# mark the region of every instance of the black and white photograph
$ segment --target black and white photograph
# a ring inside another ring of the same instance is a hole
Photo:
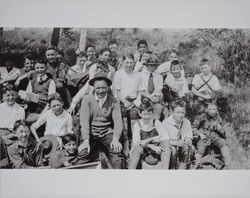
[[[1,81],[0,127],[1,131],[1,168],[74,169],[198,169],[230,170],[235,169],[242,170],[250,168],[250,94],[249,90],[250,66],[250,29],[208,29],[204,28],[188,29],[140,28],[38,28],[2,27],[0,31],[1,39]]]
[[[0,0],[0,170],[0,198],[7,198],[141,198],[248,198],[250,191],[248,186],[250,181],[250,92],[250,23],[249,0],[159,0],[155,1],[139,0],[76,0],[72,1],[64,0]]]

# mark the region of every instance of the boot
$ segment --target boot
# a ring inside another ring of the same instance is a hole
[[[201,154],[197,153],[195,155],[196,160],[195,164],[192,169],[194,169],[194,170],[198,168],[200,164],[202,156]]]

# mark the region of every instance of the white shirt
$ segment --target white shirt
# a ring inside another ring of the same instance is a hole
[[[188,139],[193,139],[193,136],[192,129],[190,121],[185,118],[184,118],[182,123],[179,127],[177,124],[172,115],[168,117],[162,122],[162,123],[165,128],[165,129],[167,132],[168,136],[165,138],[170,137],[170,140],[175,140],[173,141],[181,140],[179,139],[183,140],[184,141]],[[180,131],[180,126],[183,129],[181,130]],[[166,134],[165,132],[164,136]],[[180,139],[179,138],[177,137],[180,137]]]
[[[51,134],[57,136],[61,136],[67,133],[72,133],[72,118],[70,114],[64,110],[63,110],[62,114],[58,115],[54,115],[56,114],[50,109],[48,111],[44,112],[32,126],[36,129],[40,127],[42,125],[46,123],[46,127],[44,135],[46,135]]]
[[[163,86],[163,79],[161,75],[158,73],[154,72],[152,73],[153,77],[154,87],[154,92],[150,95],[154,95],[155,92],[158,93],[162,90]],[[150,75],[150,72],[147,70],[141,73],[141,91],[146,91],[148,94],[148,83]]]
[[[94,94],[95,96],[95,98],[97,102],[98,103],[100,108],[102,108],[103,104],[105,103],[107,99],[107,95],[103,98],[101,98],[101,99],[97,97],[96,93]]]
[[[197,90],[200,92],[202,92],[208,94],[212,94],[212,90],[214,91],[217,91],[221,89],[221,86],[217,77],[211,73],[208,75],[207,76],[202,73],[200,74],[196,74],[193,79],[192,84],[195,88]],[[203,78],[206,81],[210,80],[209,81],[206,86],[205,84],[202,88],[201,86],[206,83],[201,79]],[[208,86],[208,85],[213,89],[211,90]],[[199,87],[201,87],[200,90]]]
[[[124,69],[120,69],[115,73],[114,84],[114,90],[116,91],[120,91],[121,96],[122,98],[126,98],[128,97],[132,99],[136,99],[140,90],[141,86],[141,78],[139,73],[133,71],[133,72],[128,74]]]
[[[21,75],[21,73],[20,69],[13,67],[13,69],[9,72],[8,72],[6,67],[0,67],[0,79],[3,79],[4,80],[8,78],[16,78]]]
[[[51,80],[49,85],[48,94],[48,95],[55,94],[56,92],[56,85],[54,81],[55,80]],[[26,89],[27,92],[32,93],[33,93],[32,84],[31,86],[31,81],[30,81]],[[37,77],[37,81],[43,79],[41,80],[45,81],[48,77],[46,74],[42,76],[41,79],[38,78],[40,77]]]
[[[141,141],[141,137],[140,130],[146,131],[144,132],[150,131],[155,128],[157,132],[160,137],[164,137],[165,140],[169,140],[168,134],[167,134],[165,129],[161,122],[159,120],[155,120],[155,126],[153,126],[153,121],[152,119],[152,123],[147,125],[140,119],[140,120],[134,124],[133,130],[133,134],[132,138],[133,144],[134,145]],[[138,123],[139,122],[140,122],[141,126],[141,128]]]
[[[183,78],[181,77],[177,79],[170,73],[169,73],[166,78],[164,83],[170,87],[172,88],[172,90],[176,92],[177,94],[178,92],[179,97],[182,97],[189,92],[188,86],[188,82],[187,82],[186,78]]]
[[[0,128],[7,128],[12,130],[16,121],[21,119],[25,119],[25,112],[23,108],[18,104],[16,102],[13,106],[9,106],[6,102],[4,102],[0,104]]]

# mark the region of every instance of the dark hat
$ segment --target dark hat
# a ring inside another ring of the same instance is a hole
[[[38,144],[42,146],[44,157],[45,158],[50,158],[52,154],[56,152],[58,145],[58,141],[56,137],[56,136],[50,134],[48,135],[47,135],[41,138],[40,139]]]
[[[107,82],[108,86],[111,86],[112,85],[112,81],[109,79],[107,77],[104,73],[100,72],[99,72],[95,74],[94,78],[89,81],[89,85],[93,86],[95,81],[98,80],[105,80]]]

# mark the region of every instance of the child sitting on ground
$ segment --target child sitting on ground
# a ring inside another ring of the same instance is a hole
[[[170,72],[167,76],[164,83],[166,87],[164,89],[164,94],[167,102],[170,102],[175,101],[179,98],[185,98],[189,92],[188,85],[188,83],[185,77],[182,77],[181,71],[183,70],[178,60],[175,60],[171,62]]]
[[[167,138],[167,134],[163,134],[166,133],[162,124],[159,120],[155,120],[153,114],[153,110],[152,103],[148,100],[144,100],[142,104],[141,104],[139,108],[141,119],[136,122],[133,129],[133,145],[130,160],[129,169],[136,169],[147,149],[151,149],[160,156],[163,169],[168,169],[169,167],[170,158],[171,152],[170,148],[169,139]],[[161,139],[164,135],[165,139]]]
[[[81,164],[85,162],[83,159],[83,161],[79,158],[78,154],[77,138],[75,134],[72,134],[70,133],[63,136],[62,135],[62,140],[63,146],[62,150],[59,150],[54,153],[51,157],[49,161],[49,166],[51,166],[53,168],[66,167],[68,166]]]
[[[41,151],[38,150],[35,141],[30,140],[30,130],[25,120],[17,120],[14,126],[14,131],[16,135],[17,139],[17,141],[7,148],[9,158],[11,166],[14,168],[31,168],[39,166],[43,164]]]
[[[223,129],[223,124],[216,105],[212,103],[209,103],[206,109],[205,113],[199,116],[195,120],[193,124],[193,131],[198,135],[199,139],[197,143],[197,152],[195,156],[196,158],[196,163],[194,167],[195,170],[199,165],[201,160],[201,159],[204,155],[206,151],[210,146],[214,146],[220,149],[225,162],[227,169],[230,165],[230,155],[226,140],[225,139],[225,132]]]
[[[36,122],[31,125],[31,131],[35,137],[37,141],[38,142],[40,138],[39,137],[36,130],[41,126],[46,123],[46,128],[44,134],[44,136],[50,134],[51,134],[56,136],[59,144],[59,148],[62,148],[62,143],[61,136],[66,134],[67,133],[72,133],[72,118],[70,114],[66,111],[63,108],[63,104],[64,104],[62,99],[58,93],[54,94],[49,97],[49,107],[50,109],[45,112],[40,116]]]
[[[18,104],[16,103],[17,95],[16,87],[13,85],[9,84],[4,86],[2,91],[3,93],[3,103],[0,104],[0,143],[1,151],[0,160],[5,158],[6,157],[6,153],[5,144],[9,145],[9,144],[13,143],[10,139],[15,136],[14,132],[13,131],[14,125],[16,121],[21,119],[25,119],[25,112],[23,108]]]
[[[194,148],[192,144],[193,135],[192,130],[191,124],[189,120],[185,118],[185,102],[181,101],[177,101],[172,104],[172,115],[171,115],[163,121],[163,124],[170,138],[171,152],[172,152],[171,156],[171,167],[176,167],[176,163],[178,159],[179,162],[179,169],[187,169],[188,165],[190,162],[193,155]]]

